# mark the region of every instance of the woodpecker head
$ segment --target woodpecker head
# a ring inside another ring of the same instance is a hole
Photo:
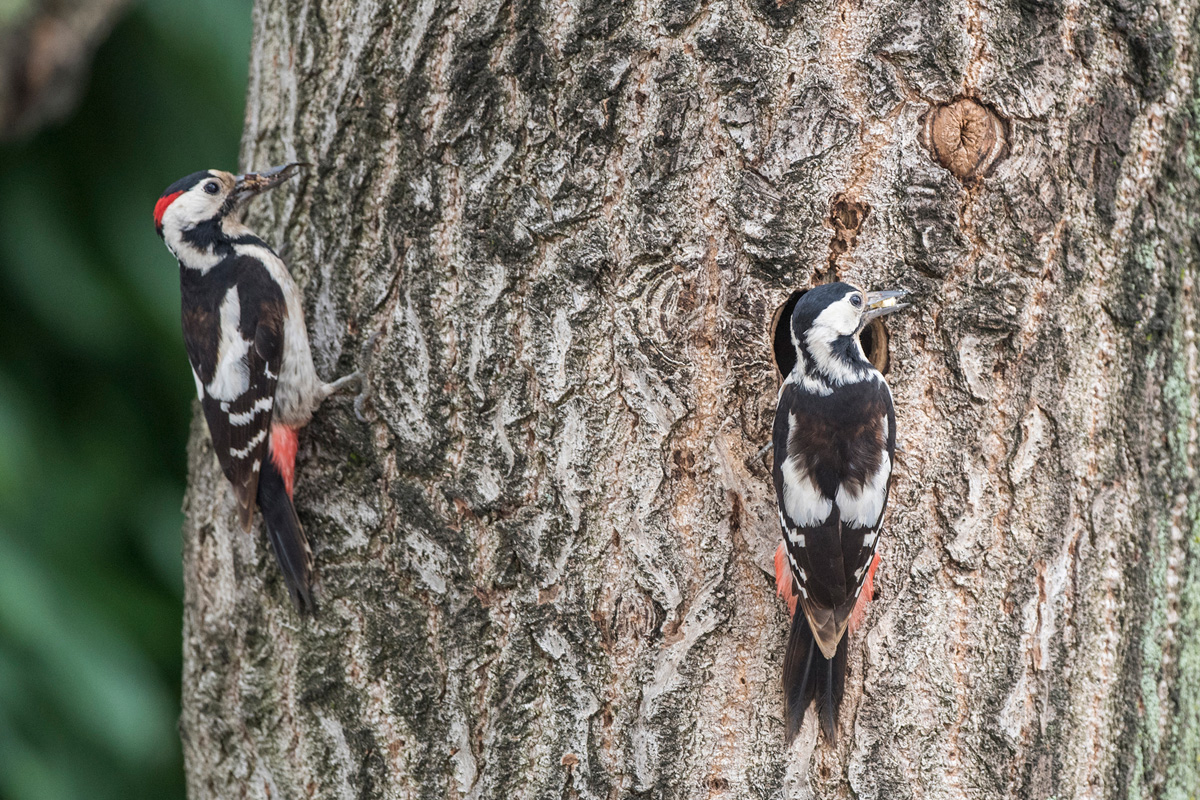
[[[815,287],[803,293],[795,293],[781,311],[790,318],[790,325],[778,325],[774,341],[776,360],[785,377],[798,367],[807,375],[826,383],[841,384],[863,379],[873,370],[862,349],[858,336],[871,320],[908,307],[899,301],[908,294],[905,290],[866,292],[852,285],[838,282]]]
[[[304,165],[297,162],[269,169],[262,172],[237,175],[217,170],[196,172],[175,182],[165,190],[156,203],[154,210],[155,229],[176,256],[186,262],[185,255],[212,256],[215,243],[234,235],[233,226],[240,226],[240,212],[250,198],[285,181]]]

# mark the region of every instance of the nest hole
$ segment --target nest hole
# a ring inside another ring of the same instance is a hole
[[[777,308],[772,318],[769,332],[775,363],[781,377],[786,377],[795,365],[795,355],[788,322],[796,304],[807,290],[800,290],[793,292],[785,302]],[[889,343],[890,336],[882,319],[878,318],[869,322],[859,335],[860,343],[867,358],[880,373],[886,375],[890,366]]]
[[[860,343],[867,358],[880,373],[886,375],[890,367],[889,346],[889,334],[882,319],[878,318],[870,321],[860,334]]]

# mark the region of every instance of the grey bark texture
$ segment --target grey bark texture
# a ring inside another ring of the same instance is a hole
[[[254,209],[249,221],[282,253],[303,287],[319,369],[327,380],[369,361],[374,394],[365,425],[345,397],[330,400],[301,437],[296,503],[317,555],[320,615],[297,618],[261,531],[241,533],[201,421],[193,429],[184,549],[186,587],[183,739],[192,798],[1190,798],[1200,787],[1200,482],[1197,475],[1200,102],[1194,65],[1199,2],[1088,2],[669,0],[609,4],[598,0],[261,0],[257,6],[242,166],[306,160],[316,168]],[[780,671],[788,624],[770,575],[779,526],[765,457],[778,383],[766,338],[770,316],[791,291],[836,275],[869,288],[908,287],[916,308],[888,320],[900,455],[881,550],[877,597],[854,640],[837,744],[818,738],[811,716],[791,750],[784,747]]]

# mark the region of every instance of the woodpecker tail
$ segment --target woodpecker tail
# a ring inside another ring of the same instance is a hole
[[[311,550],[295,511],[290,495],[288,483],[273,456],[263,460],[258,487],[257,500],[273,551],[279,564],[290,595],[300,614],[316,612],[312,590],[313,582],[313,560]]]
[[[836,728],[837,714],[843,697],[847,657],[848,637],[842,638],[832,659],[825,658],[816,643],[804,613],[793,614],[790,636],[783,667],[783,683],[785,698],[786,734],[789,744],[799,730],[810,702],[816,699],[821,726],[828,740],[833,741]]]

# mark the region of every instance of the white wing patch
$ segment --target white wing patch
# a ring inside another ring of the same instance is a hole
[[[782,464],[783,482],[783,497],[785,510],[795,525],[802,527],[814,527],[824,522],[829,516],[832,509],[832,500],[825,496],[806,471],[798,467],[794,459],[790,457]]]
[[[783,503],[784,509],[794,525],[801,527],[812,527],[826,521],[832,509],[832,500],[824,495],[811,476],[790,454],[781,465],[783,481]],[[795,415],[790,413],[788,437],[790,442],[797,423]]]
[[[802,527],[813,527],[827,520],[832,509],[832,500],[824,496],[807,472],[798,466],[790,456],[782,465],[783,481],[783,504],[788,516],[795,525]]]
[[[247,357],[251,342],[240,335],[240,300],[236,284],[228,290],[220,308],[220,326],[221,336],[218,348],[218,358],[213,378],[207,388],[208,395],[217,400],[227,402],[235,400],[249,389],[249,368]]]
[[[841,514],[843,523],[858,527],[868,528],[876,526],[883,512],[887,494],[888,478],[890,477],[891,465],[889,457],[885,451],[879,468],[865,485],[857,492],[848,489],[845,483],[840,486],[835,499]]]
[[[205,395],[202,381],[193,367],[192,372],[196,388],[198,399],[203,400]]]

